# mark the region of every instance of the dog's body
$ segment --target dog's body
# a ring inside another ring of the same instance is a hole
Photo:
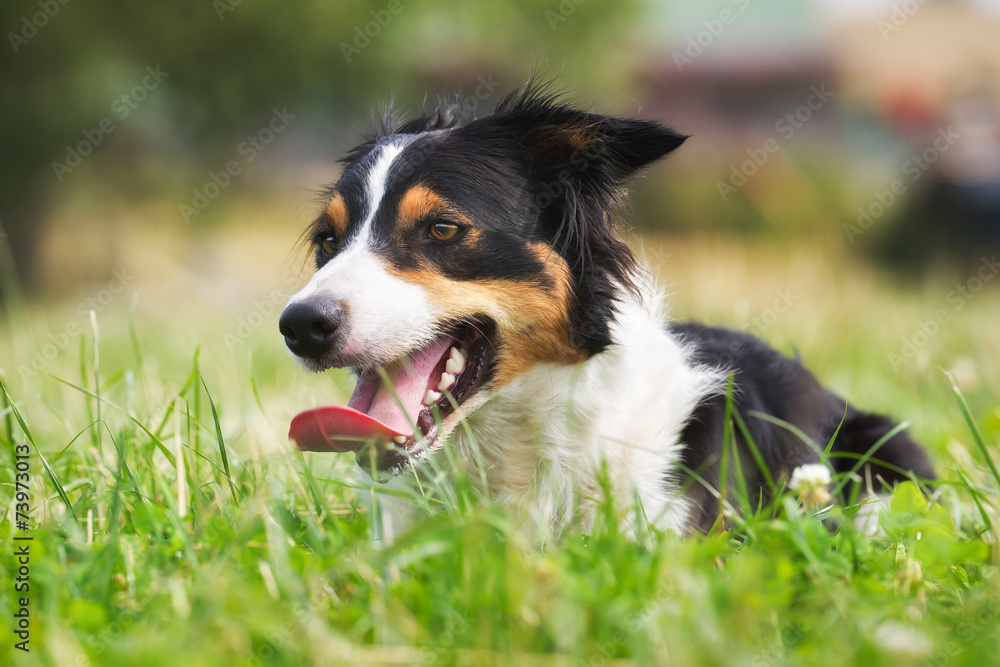
[[[745,421],[754,446],[736,429],[737,454],[751,497],[767,492],[757,455],[775,479],[802,464],[820,461],[821,451],[766,415],[789,424],[821,447],[837,432],[831,463],[838,472],[846,471],[895,426],[888,419],[855,410],[823,387],[800,365],[745,334],[693,325],[667,325],[660,301],[640,264],[613,231],[609,216],[626,178],[678,146],[685,138],[648,121],[622,120],[577,111],[529,88],[509,96],[493,115],[460,126],[446,107],[398,128],[390,124],[347,157],[345,170],[313,230],[318,272],[282,313],[281,329],[290,348],[309,370],[356,367],[360,380],[348,407],[319,408],[296,416],[289,435],[302,449],[353,451],[379,475],[399,474],[444,446],[453,447],[478,480],[481,465],[491,495],[556,530],[575,520],[586,530],[601,489],[601,467],[616,498],[638,499],[649,522],[684,533],[708,528],[716,518],[718,506],[712,487],[735,481],[735,464],[729,467],[729,480],[720,480],[728,375],[734,375],[733,408]],[[904,477],[907,470],[928,478],[934,474],[922,449],[901,432],[885,441],[877,457],[890,466],[867,466],[888,481]]]
[[[535,522],[544,521],[556,532],[575,519],[585,528],[590,525],[593,504],[579,501],[602,497],[597,473],[605,463],[607,479],[615,495],[627,508],[636,493],[650,522],[686,533],[692,517],[691,504],[685,497],[685,481],[676,464],[685,456],[680,434],[698,404],[723,389],[725,377],[715,369],[697,367],[691,363],[691,352],[664,328],[657,294],[622,302],[610,333],[614,342],[605,351],[575,365],[538,364],[498,392],[482,409],[468,419],[469,433],[460,428],[454,436],[464,459],[475,466],[477,444],[485,463],[491,490],[500,500]]]

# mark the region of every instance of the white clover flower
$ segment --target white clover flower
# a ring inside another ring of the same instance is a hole
[[[934,646],[928,637],[918,629],[891,620],[882,623],[876,630],[874,634],[874,640],[882,648],[898,658],[904,658],[907,662],[925,660]]]
[[[828,487],[831,482],[831,475],[829,469],[821,464],[804,464],[794,469],[789,484],[789,489],[797,493],[799,498],[805,505],[810,506],[825,504],[831,499]]]

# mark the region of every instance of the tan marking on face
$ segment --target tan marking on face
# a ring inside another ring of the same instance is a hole
[[[406,224],[413,224],[448,206],[443,198],[427,187],[422,185],[418,185],[411,188],[405,193],[400,201],[398,212],[400,221]]]
[[[333,197],[327,205],[324,213],[330,225],[341,239],[345,237],[348,221],[348,213],[346,203],[343,197],[340,193],[335,193]]]
[[[552,285],[548,286],[521,281],[498,279],[462,281],[452,280],[440,274],[430,265],[417,270],[388,269],[390,273],[423,289],[432,312],[437,319],[444,321],[488,315],[497,325],[494,343],[498,345],[495,355],[496,375],[492,384],[494,388],[505,385],[539,363],[572,364],[585,358],[583,352],[573,347],[570,340],[569,310],[570,306],[570,271],[564,259],[545,244],[534,244],[532,249],[544,264],[544,272]]]
[[[452,203],[425,185],[416,185],[408,190],[401,199],[398,208],[398,215],[401,228],[407,228],[434,217],[445,216],[455,221],[468,223],[468,217]]]

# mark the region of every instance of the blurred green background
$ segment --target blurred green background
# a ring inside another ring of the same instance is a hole
[[[0,220],[6,271],[7,322],[25,316],[9,303],[24,290],[31,304],[61,303],[69,312],[90,310],[95,295],[141,292],[140,310],[175,325],[200,316],[220,316],[227,325],[253,313],[270,328],[283,296],[295,292],[308,273],[307,259],[295,250],[299,235],[315,214],[316,193],[339,176],[336,158],[357,142],[373,110],[390,103],[410,115],[444,94],[458,99],[472,116],[487,114],[502,95],[531,78],[552,79],[570,98],[601,112],[655,119],[693,136],[681,149],[634,184],[627,221],[656,271],[677,288],[683,315],[748,328],[784,286],[816,283],[810,305],[830,304],[828,290],[839,281],[933,292],[938,303],[985,269],[981,294],[996,294],[987,260],[1000,244],[1000,6],[997,0],[855,1],[713,0],[708,2],[557,0],[460,3],[402,0],[279,3],[249,0],[183,0],[171,2],[37,0],[2,4],[0,18],[6,41],[0,61],[4,94],[0,103]],[[899,325],[904,337],[935,312],[933,308]]]
[[[35,453],[48,458],[51,478],[33,462],[32,654],[2,647],[21,665],[414,664],[417,649],[425,664],[513,664],[505,652],[527,652],[543,664],[658,664],[668,651],[676,664],[992,664],[998,654],[996,568],[966,561],[958,543],[997,540],[997,488],[984,457],[1000,444],[1000,251],[1000,0],[668,0],[357,1],[179,0],[6,0],[0,4],[0,375],[11,403],[0,403],[0,441],[22,442],[13,411],[31,427]],[[787,354],[798,353],[821,380],[859,405],[906,421],[939,470],[938,500],[955,516],[943,557],[937,532],[923,544],[840,541],[808,514],[752,523],[747,533],[681,541],[668,537],[651,550],[606,533],[541,550],[519,537],[504,513],[455,500],[426,518],[396,550],[371,545],[368,520],[351,457],[297,456],[285,436],[291,416],[308,407],[346,401],[354,381],[345,371],[307,375],[290,360],[277,327],[278,312],[311,272],[299,238],[318,211],[318,193],[339,177],[338,157],[358,142],[374,110],[390,102],[411,116],[444,93],[478,116],[531,77],[553,81],[573,101],[599,112],[654,119],[692,136],[677,152],[633,182],[624,216],[630,239],[670,295],[672,317],[746,329]],[[965,394],[981,448],[955,401],[952,382]],[[0,496],[14,493],[12,460],[0,467]],[[12,587],[2,586],[0,609],[14,609]],[[15,528],[0,522],[2,542]]]

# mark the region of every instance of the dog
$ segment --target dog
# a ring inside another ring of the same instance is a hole
[[[544,88],[528,84],[505,97],[492,114],[466,122],[447,104],[406,123],[383,117],[380,128],[344,157],[342,177],[325,194],[322,212],[308,232],[317,271],[280,314],[279,329],[289,350],[305,369],[353,368],[359,378],[348,405],[308,409],[293,418],[288,436],[302,451],[355,451],[359,463],[380,482],[416,469],[445,447],[451,448],[495,499],[556,532],[575,522],[587,531],[605,489],[622,499],[639,499],[644,517],[654,526],[686,535],[709,530],[719,517],[719,490],[744,483],[753,502],[771,497],[773,480],[783,480],[799,465],[821,462],[826,444],[833,441],[828,463],[836,473],[857,472],[885,484],[915,476],[931,479],[935,473],[923,449],[890,419],[857,409],[820,384],[798,359],[788,358],[746,333],[668,321],[660,297],[641,263],[616,232],[613,215],[630,176],[680,147],[687,137],[648,120],[614,118],[577,109]],[[738,415],[745,428],[733,427],[736,451],[725,465],[726,415]]]

